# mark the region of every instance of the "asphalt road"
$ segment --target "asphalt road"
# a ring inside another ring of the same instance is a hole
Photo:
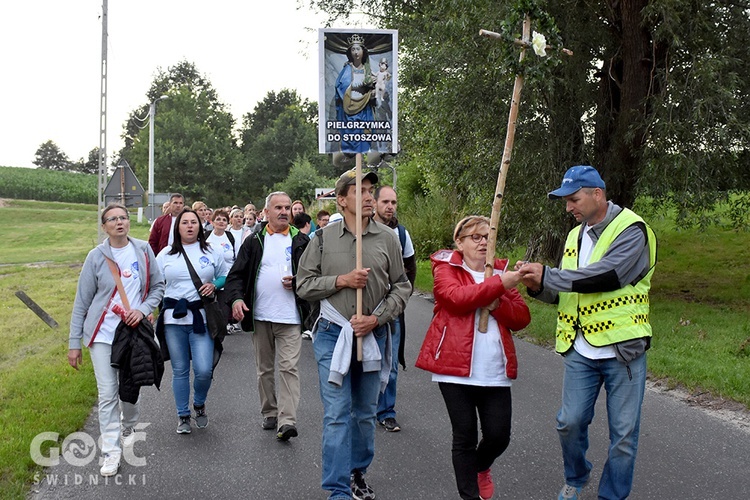
[[[178,435],[168,365],[161,393],[150,387],[142,392],[143,438],[133,446],[136,459],[122,465],[119,475],[106,479],[99,477],[97,459],[85,465],[73,465],[61,456],[60,463],[37,476],[31,499],[230,499],[326,499],[326,493],[320,487],[321,404],[311,342],[304,340],[301,363],[302,395],[298,416],[300,436],[285,444],[276,440],[273,431],[262,431],[250,333],[227,336],[224,354],[208,397],[209,427],[188,435]],[[632,499],[687,500],[693,499],[742,500],[750,498],[750,431],[654,390],[648,390],[644,402],[640,443]],[[431,382],[429,374],[411,366],[399,375],[398,418],[403,432],[389,433],[378,427],[375,459],[366,477],[380,500],[429,499],[457,499],[450,455],[450,425],[437,385]],[[493,466],[497,498],[530,499],[553,499],[563,482],[561,457],[555,429],[555,415],[559,405],[562,368],[560,357],[546,349],[518,340],[519,378],[513,385],[513,434],[509,449]],[[582,499],[596,499],[596,488],[607,448],[606,411],[601,397],[591,430],[589,460],[595,465],[592,480],[583,493]],[[407,310],[407,357],[412,366],[431,315],[431,302],[415,294]],[[95,408],[83,431],[99,437]]]

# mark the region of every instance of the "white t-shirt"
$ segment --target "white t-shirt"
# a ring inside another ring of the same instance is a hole
[[[172,245],[174,241],[174,228],[177,216],[172,215],[171,218],[171,222],[168,237],[168,246]]]
[[[405,243],[402,252],[403,257],[406,258],[412,257],[415,253],[413,245],[409,232],[405,228]],[[398,238],[399,234],[398,227],[392,229]]]
[[[184,258],[182,254],[167,255],[172,246],[167,246],[159,253],[156,260],[166,280],[166,285],[164,297],[172,298],[177,300],[184,298],[189,302],[202,300],[192,280]],[[223,257],[223,252],[209,248],[204,254],[201,250],[198,242],[183,247],[202,283],[207,283],[221,276],[226,276],[227,272],[226,264]],[[188,310],[187,316],[180,318],[174,318],[172,314],[173,309],[166,309],[164,313],[165,324],[173,324],[188,325],[193,323],[192,311]],[[205,312],[201,309],[202,314],[205,322]]]
[[[589,359],[607,359],[616,357],[615,346],[594,347],[586,341],[582,334],[577,333],[574,343],[575,350],[581,355]],[[589,263],[591,254],[595,245],[588,233],[592,226],[587,225],[582,238],[579,259],[579,268],[586,267]]]
[[[237,230],[229,228],[227,231],[231,232],[234,238],[235,256],[238,254],[243,241],[245,232],[244,227]]]
[[[287,324],[297,324],[301,323],[295,300],[294,292],[283,288],[282,277],[292,275],[292,240],[291,236],[278,233],[265,235],[263,254],[256,282],[253,312],[254,319],[264,321]]]
[[[223,252],[223,256],[228,268],[231,267],[235,260],[235,251],[225,231],[220,237],[213,231],[206,240],[214,249],[219,249]]]
[[[469,377],[465,377],[437,374],[432,375],[432,381],[477,386],[506,387],[512,386],[512,382],[505,373],[506,358],[501,340],[499,327],[494,317],[490,314],[486,333],[479,332],[478,328],[481,309],[475,312],[474,330],[475,329],[471,368]],[[462,267],[469,272],[477,283],[482,283],[484,279],[484,271],[474,271],[463,264]],[[501,274],[500,270],[494,270],[494,274]]]
[[[117,248],[111,247],[113,258],[119,269],[124,290],[129,302],[131,310],[138,307],[142,304],[140,292],[140,271],[135,248],[130,241],[126,246],[121,248]],[[98,343],[112,344],[117,327],[122,318],[112,310],[115,303],[124,309],[119,292],[116,292],[108,304],[108,310],[97,334],[94,341]]]

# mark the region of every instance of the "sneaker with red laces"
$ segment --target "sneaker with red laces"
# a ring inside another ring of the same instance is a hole
[[[477,476],[477,480],[479,488],[479,495],[482,500],[487,500],[491,498],[494,494],[494,483],[491,476],[491,470],[487,469],[486,471],[479,472]]]

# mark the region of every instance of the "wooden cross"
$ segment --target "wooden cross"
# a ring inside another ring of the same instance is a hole
[[[485,267],[485,280],[493,275],[495,252],[500,211],[504,194],[506,179],[510,163],[514,140],[521,92],[524,82],[524,75],[520,73],[516,75],[514,85],[509,114],[503,155],[492,206],[492,211],[490,221],[490,230],[487,245],[487,253]],[[531,18],[527,15],[523,21],[522,38],[514,40],[514,44],[521,47],[519,62],[524,61],[526,50],[532,46],[531,33]],[[486,332],[488,327],[489,309],[483,308],[480,316],[479,331]],[[505,40],[502,34],[482,29],[479,32],[480,36],[496,39]],[[565,49],[560,49],[567,55],[572,55],[572,51]],[[548,46],[544,48],[552,48]]]

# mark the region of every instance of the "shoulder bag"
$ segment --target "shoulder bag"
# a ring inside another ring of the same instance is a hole
[[[220,303],[217,299],[216,292],[210,296],[205,296],[200,293],[200,289],[202,285],[201,281],[186,254],[182,253],[185,260],[193,282],[195,287],[198,291],[202,301],[206,315],[207,328],[213,339],[223,338],[226,332],[227,319]]]

